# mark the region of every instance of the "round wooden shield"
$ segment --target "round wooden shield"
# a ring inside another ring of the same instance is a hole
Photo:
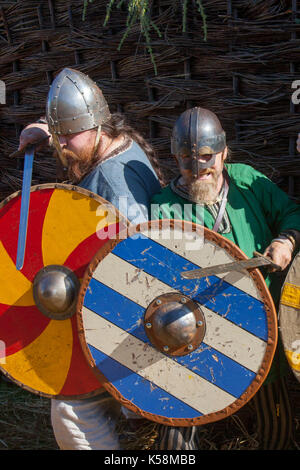
[[[281,294],[279,312],[279,321],[281,337],[287,360],[297,380],[300,381],[300,253],[298,253],[294,259],[289,269],[285,280],[283,286]]]
[[[81,286],[78,305],[79,334],[83,349],[91,366],[107,390],[124,406],[146,418],[166,425],[183,426],[199,425],[223,419],[243,406],[256,392],[263,382],[270,368],[277,341],[277,325],[274,305],[261,273],[257,270],[230,273],[198,279],[186,279],[181,275],[183,271],[246,259],[246,255],[235,245],[218,234],[197,225],[175,221],[152,221],[137,227],[138,232],[118,241],[108,241],[97,253],[86,272]]]
[[[108,202],[88,191],[70,185],[58,184],[45,184],[31,188],[26,247],[24,263],[22,270],[16,270],[16,261],[20,215],[21,193],[17,192],[4,200],[0,208],[0,370],[19,386],[45,397],[64,398],[71,398],[87,396],[97,393],[102,386],[91,370],[82,351],[79,339],[75,312],[79,286],[85,270],[94,255],[107,239],[119,232],[119,223],[126,223]],[[46,284],[43,294],[46,308],[55,293],[56,284],[50,288],[49,274],[54,266],[54,275],[65,283],[63,276],[65,272],[71,274],[70,282],[74,282],[73,296],[75,301],[73,310],[66,310],[66,316],[45,311],[34,288]]]

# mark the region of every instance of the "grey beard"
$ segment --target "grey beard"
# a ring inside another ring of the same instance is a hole
[[[212,176],[214,180],[209,182],[203,181],[193,181],[189,186],[189,195],[191,200],[197,203],[211,203],[215,202],[218,196],[217,186],[218,180],[218,175],[214,173]]]

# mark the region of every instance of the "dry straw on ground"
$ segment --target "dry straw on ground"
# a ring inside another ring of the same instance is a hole
[[[11,382],[0,380],[0,450],[58,450],[51,426],[50,415],[50,400],[30,393],[20,388]],[[199,450],[259,450],[259,443],[254,408],[251,401],[235,414],[221,421],[207,425],[201,427]],[[130,429],[124,419],[120,419],[118,427],[122,448],[126,450],[150,450],[154,448],[157,434],[155,423],[147,421],[135,432]],[[300,449],[300,407],[299,394],[300,388],[294,377],[290,376],[289,381],[289,388],[291,401],[293,408],[293,429],[294,437],[292,445],[294,449]]]

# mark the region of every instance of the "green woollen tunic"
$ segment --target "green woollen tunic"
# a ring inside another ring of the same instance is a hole
[[[254,251],[263,252],[275,237],[284,230],[292,229],[300,231],[300,207],[289,199],[286,193],[265,176],[248,165],[235,163],[237,164],[225,164],[230,180],[226,208],[231,227],[229,232],[222,235],[236,244],[250,259]],[[204,212],[197,210],[197,204],[191,202],[175,193],[169,185],[153,197],[151,203],[151,219],[181,219],[203,224],[200,214],[204,219],[204,226],[211,230],[214,226],[215,218],[204,205]],[[276,306],[280,298],[281,276],[275,273],[268,275],[262,271]],[[187,210],[187,206],[192,204],[192,210]]]

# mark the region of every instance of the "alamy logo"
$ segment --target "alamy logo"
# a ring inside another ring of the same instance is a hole
[[[294,91],[291,98],[292,102],[294,105],[298,105],[300,102],[300,80],[294,80],[292,83],[292,88],[297,90],[295,91]]]
[[[193,213],[193,204],[184,204],[184,206],[174,203],[169,209],[173,217],[170,218],[167,216],[161,220],[159,231],[154,223],[150,228],[148,235],[153,239],[159,239],[161,235],[163,240],[184,240],[186,250],[198,250],[202,248],[204,243],[204,231],[203,227],[204,215],[204,205],[198,205]],[[131,237],[140,237],[139,232],[136,232],[135,226],[148,220],[148,211],[144,205],[137,203],[128,203],[128,196],[121,196],[116,204],[121,214],[132,222],[126,229],[120,232],[117,223],[119,219],[118,213],[109,203],[97,207],[96,216],[101,218],[96,229],[98,238],[104,240],[108,237],[111,239],[123,239]],[[150,220],[156,221],[161,210],[164,215],[163,209],[157,204],[151,204],[150,213]],[[182,230],[178,231],[172,229],[172,218],[182,221]],[[198,221],[195,232],[190,230],[190,225],[193,220],[193,215]],[[106,218],[107,224],[102,224]]]
[[[6,104],[6,88],[5,84],[1,79],[0,82],[0,105],[2,104]]]

